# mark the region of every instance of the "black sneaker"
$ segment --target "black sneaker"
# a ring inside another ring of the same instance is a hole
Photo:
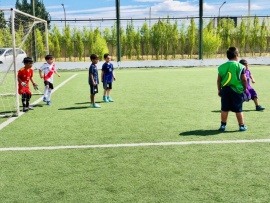
[[[23,110],[23,112],[27,112],[29,109],[26,107],[24,107]]]
[[[256,107],[256,111],[263,111],[265,108],[259,105],[257,106]]]

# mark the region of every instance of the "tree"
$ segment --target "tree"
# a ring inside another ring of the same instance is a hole
[[[246,24],[244,20],[242,20],[240,25],[238,37],[239,39],[239,44],[240,54],[244,53],[243,52],[242,50],[246,48],[247,36]],[[245,54],[245,51],[244,52]]]
[[[194,19],[195,18],[191,18],[190,22],[190,26],[189,24],[188,29],[187,38],[188,42],[187,46],[188,50],[190,59],[192,58],[193,52],[195,45],[196,39],[196,35],[197,31],[196,26]]]
[[[259,37],[259,49],[260,57],[264,51],[265,52],[266,52],[267,44],[267,26],[265,20],[266,19],[264,19],[260,28],[260,33],[258,39]]]
[[[260,30],[259,20],[258,17],[255,16],[253,23],[253,26],[250,31],[250,35],[249,42],[252,55],[254,55],[256,50],[257,45],[258,47],[259,42],[259,38],[258,38]]]
[[[131,22],[127,24],[126,33],[126,49],[129,60],[130,59],[132,58],[132,54],[134,47],[134,40],[136,33],[134,29],[133,21],[131,21]]]
[[[49,36],[50,36],[49,39],[49,44],[50,42],[49,47],[50,53],[52,53],[53,54],[55,58],[59,58],[60,56],[61,49],[60,48],[61,35],[60,31],[56,25],[54,25],[51,32]]]
[[[218,36],[213,28],[213,20],[210,20],[209,24],[204,28],[203,33],[203,50],[206,57],[209,57],[213,55],[217,52],[219,47],[221,43],[221,40],[219,36]]]
[[[186,27],[184,21],[181,25],[180,34],[180,53],[182,57],[183,60],[184,56],[186,49]]]
[[[42,0],[35,0],[35,16],[44,20],[48,22],[48,30],[50,27],[50,19],[51,19],[50,15],[46,10],[45,5],[44,5]],[[29,4],[27,0],[21,0],[23,1],[17,0],[16,1],[15,8],[23,12],[27,13],[31,15],[33,15],[32,11],[32,7],[31,2]],[[42,26],[41,30],[45,30],[44,29]]]
[[[141,49],[141,37],[139,29],[138,30],[136,34],[135,33],[134,42],[134,46],[136,53],[136,58],[139,59],[140,59]]]
[[[6,22],[5,18],[4,13],[3,11],[0,11],[0,29],[6,28],[7,25]]]
[[[92,53],[94,53],[101,57],[106,53],[108,53],[108,47],[106,41],[100,34],[100,32],[98,28],[95,30],[94,31],[94,39],[95,43],[93,45]]]
[[[150,52],[150,33],[149,28],[146,22],[145,21],[140,31],[141,36],[142,52],[142,56],[145,55],[147,56],[147,60]]]
[[[175,60],[177,52],[178,48],[179,39],[178,24],[176,20],[174,24],[172,27],[171,41],[172,49],[172,56]]]
[[[158,23],[155,23],[151,28],[151,38],[152,46],[154,50],[157,61],[159,58],[162,43],[163,30],[164,32],[163,27],[163,23],[162,21],[158,21]]]

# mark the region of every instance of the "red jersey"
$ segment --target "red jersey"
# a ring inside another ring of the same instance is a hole
[[[17,82],[19,83],[18,86],[19,87],[18,92],[20,94],[27,93],[31,95],[31,92],[29,86],[29,81],[33,76],[33,69],[31,68],[27,69],[23,67],[24,68],[21,68],[18,72],[18,77],[22,82],[26,83],[26,86],[25,87],[21,85],[21,82]]]

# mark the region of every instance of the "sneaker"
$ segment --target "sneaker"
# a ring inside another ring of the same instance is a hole
[[[91,107],[96,108],[101,108],[100,105],[99,105],[95,103],[91,105],[93,106]]]
[[[50,107],[51,103],[50,101],[49,101],[47,101],[47,105],[49,105]]]
[[[23,110],[23,112],[27,112],[29,109],[26,107],[24,107]]]
[[[108,102],[114,102],[114,101],[111,97],[107,97]]]
[[[30,110],[34,110],[34,108],[30,106],[27,108]]]
[[[263,111],[265,108],[259,105],[257,106],[256,107],[256,111]]]
[[[226,127],[226,125],[221,125],[219,129],[219,131],[225,131]]]
[[[105,102],[109,102],[106,96],[103,96],[103,101]]]
[[[46,97],[43,97],[43,102],[47,102],[47,101]]]
[[[239,131],[246,131],[247,130],[247,126],[243,125],[240,125],[239,127]]]

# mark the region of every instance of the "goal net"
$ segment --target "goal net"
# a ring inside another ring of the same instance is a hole
[[[17,77],[17,73],[20,68],[24,67],[23,60],[26,56],[32,57],[36,61],[43,60],[45,55],[49,53],[48,42],[48,36],[47,21],[28,14],[15,9],[0,9],[0,117],[18,116],[20,112],[20,96],[17,90],[18,86]],[[33,85],[29,85],[31,89]]]

